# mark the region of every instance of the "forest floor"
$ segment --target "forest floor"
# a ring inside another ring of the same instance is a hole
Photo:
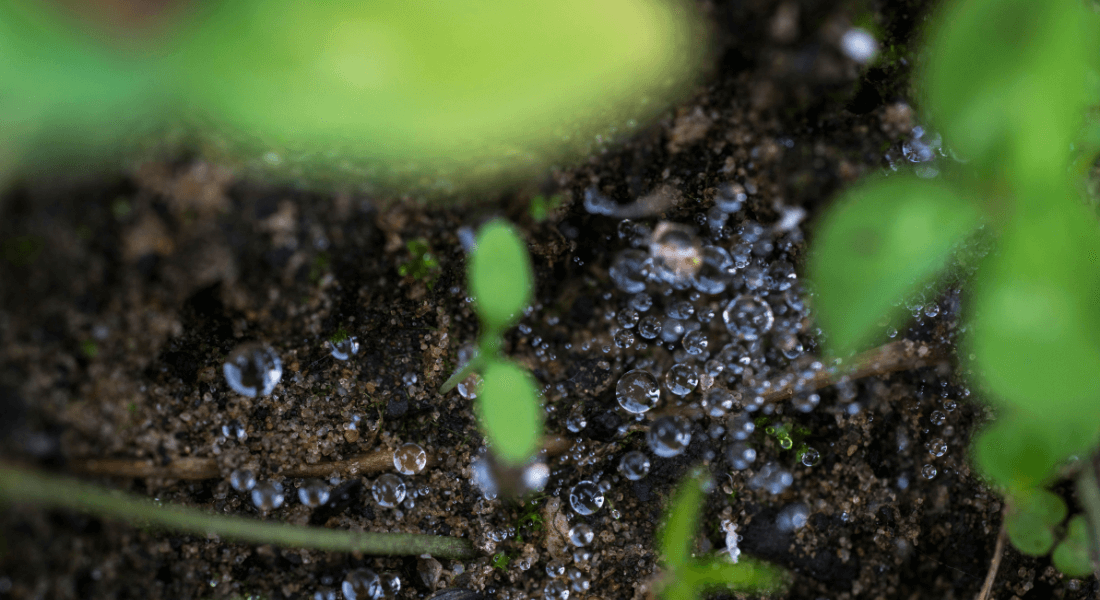
[[[64,511],[11,506],[0,512],[0,598],[328,598],[353,567],[399,574],[401,599],[456,586],[499,600],[543,597],[551,560],[580,571],[591,587],[570,598],[646,599],[661,575],[654,536],[673,486],[696,464],[705,463],[716,478],[700,528],[699,551],[724,549],[723,519],[737,525],[742,552],[791,570],[790,599],[975,598],[990,570],[1001,521],[1002,502],[968,468],[967,443],[987,413],[955,373],[953,353],[960,302],[965,302],[965,278],[913,302],[915,317],[892,341],[895,370],[820,388],[818,405],[805,413],[788,399],[770,400],[750,417],[759,424],[747,441],[758,453],[748,469],[734,470],[728,451],[738,416],[765,380],[774,385],[819,354],[801,271],[815,222],[837,193],[866,175],[912,167],[901,151],[921,122],[910,85],[912,54],[929,10],[924,2],[879,2],[857,14],[849,2],[701,2],[719,42],[713,66],[692,97],[631,138],[603,145],[586,160],[470,209],[358,194],[323,194],[270,185],[196,158],[149,162],[75,187],[28,180],[0,203],[0,441],[6,458],[187,506],[271,520],[357,530],[429,533],[470,539],[481,554],[464,562],[419,556],[382,558],[239,544],[152,530]],[[552,475],[544,492],[522,503],[485,497],[472,483],[471,463],[484,444],[469,398],[437,390],[478,336],[477,320],[467,299],[462,234],[495,215],[513,220],[530,244],[537,278],[536,305],[506,337],[506,353],[531,369],[545,391],[548,432],[568,440],[549,461]],[[716,294],[701,294],[651,282],[644,286],[661,321],[688,301],[694,312],[678,324],[708,337],[703,355],[688,355],[679,336],[645,340],[638,326],[620,332],[638,298],[615,284],[609,268],[625,249],[648,252],[649,233],[661,223],[686,224],[704,242],[736,253],[745,243],[763,285],[746,273]],[[630,482],[617,471],[624,452],[650,449],[616,401],[616,381],[629,370],[643,368],[660,375],[680,363],[705,372],[708,359],[732,357],[751,364],[707,377],[682,402],[696,408],[709,386],[728,387],[738,399],[728,416],[695,415],[690,446],[673,459],[652,456],[646,478]],[[1096,593],[1097,581],[1065,579],[1044,559],[1025,557],[1007,547],[990,597],[1084,598]],[[397,509],[379,507],[370,494],[374,474],[339,462],[408,443],[422,444],[433,462],[424,472],[403,478],[414,495]],[[230,350],[248,340],[268,344],[282,357],[283,377],[273,394],[249,399],[230,390],[221,367]],[[765,297],[775,314],[775,329],[753,346],[731,338],[721,311],[739,293]],[[287,502],[264,515],[229,484],[229,474],[242,467],[285,485]],[[865,69],[840,52],[841,34],[865,16],[876,25],[886,60]],[[331,501],[316,510],[300,504],[296,492],[310,468],[336,480]],[[568,508],[568,491],[583,479],[603,483],[606,505],[588,517]],[[590,557],[575,562],[561,523],[587,523],[596,531]],[[741,209],[715,224],[714,199],[724,183],[738,183],[747,194]],[[586,191],[636,211],[630,222],[585,210]],[[360,351],[344,362],[330,356],[330,340],[344,333],[358,338]],[[417,259],[409,241],[422,241],[438,264],[417,275],[399,272]],[[528,209],[535,194],[562,200],[544,216]],[[793,513],[809,515],[800,529],[782,526]]]

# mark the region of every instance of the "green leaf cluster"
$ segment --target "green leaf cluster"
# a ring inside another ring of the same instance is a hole
[[[482,380],[477,398],[477,410],[481,423],[497,457],[510,465],[517,466],[525,464],[538,450],[542,429],[542,404],[536,383],[529,373],[500,354],[503,332],[515,323],[530,304],[533,284],[532,266],[524,241],[510,224],[502,220],[493,220],[481,227],[475,239],[475,246],[468,260],[468,280],[482,327],[478,350],[474,358],[448,379],[441,388],[442,393],[448,391],[475,371],[480,371]]]
[[[406,244],[410,259],[398,267],[399,274],[403,276],[411,276],[417,279],[426,280],[430,288],[441,271],[438,260],[431,251],[426,239],[422,238],[408,240]]]
[[[698,523],[707,475],[701,468],[696,468],[681,484],[674,494],[667,521],[659,534],[660,549],[667,573],[667,584],[660,593],[662,598],[669,600],[694,600],[707,591],[720,589],[761,593],[777,591],[785,584],[786,573],[778,567],[742,556],[736,564],[717,558],[701,560],[694,558],[692,550]]]
[[[999,419],[976,437],[972,454],[981,472],[1013,497],[1015,509],[1006,523],[1012,541],[1023,551],[1045,555],[1054,543],[1056,526],[1066,517],[1064,503],[1059,512],[1044,487],[1069,455],[1091,453],[1100,435],[1100,234],[1096,213],[1082,200],[1081,164],[1093,164],[1100,146],[1091,142],[1095,127],[1083,128],[1086,108],[1100,101],[1100,20],[1078,1],[963,0],[947,4],[932,30],[919,81],[928,114],[949,145],[967,160],[935,181],[902,175],[873,179],[846,193],[822,220],[809,267],[817,292],[817,313],[832,351],[843,356],[876,342],[884,324],[895,327],[903,323],[902,303],[923,288],[943,282],[953,257],[965,253],[977,235],[991,235],[994,249],[979,260],[967,306],[960,355],[970,360],[964,367],[998,409]],[[1075,546],[1070,544],[1060,553],[1068,561]]]

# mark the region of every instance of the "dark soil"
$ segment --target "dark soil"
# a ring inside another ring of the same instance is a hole
[[[631,296],[615,288],[607,272],[617,252],[630,246],[617,220],[585,211],[584,194],[590,187],[623,205],[655,192],[667,200],[663,213],[634,220],[652,228],[659,220],[703,224],[719,184],[735,180],[752,193],[717,238],[726,246],[751,221],[771,227],[789,206],[806,209],[805,236],[835,193],[864,176],[888,168],[918,119],[910,86],[912,50],[927,14],[926,2],[701,2],[719,41],[712,70],[692,98],[631,139],[603,147],[584,162],[475,208],[444,208],[386,197],[311,193],[267,185],[193,158],[144,164],[76,187],[27,180],[0,203],[0,440],[4,457],[65,474],[94,456],[136,459],[167,470],[182,457],[214,458],[221,477],[195,481],[100,476],[100,484],[213,511],[336,528],[427,533],[469,538],[484,555],[470,561],[374,557],[240,545],[20,505],[0,511],[0,598],[307,598],[338,587],[348,571],[360,565],[402,576],[401,598],[424,598],[436,589],[461,586],[494,598],[542,598],[548,561],[567,559],[554,516],[588,522],[597,533],[590,560],[576,564],[592,581],[585,598],[647,599],[660,574],[654,539],[671,488],[696,463],[708,464],[718,488],[709,495],[699,539],[700,551],[725,547],[720,520],[737,523],[743,553],[780,564],[794,574],[788,598],[975,598],[991,565],[1002,503],[969,469],[965,448],[986,412],[956,376],[953,361],[854,382],[854,412],[845,391],[826,387],[813,413],[777,404],[770,419],[806,428],[801,441],[821,452],[821,462],[809,468],[758,429],[753,440],[760,456],[749,471],[731,471],[722,437],[711,438],[699,420],[687,452],[673,459],[654,458],[648,478],[630,483],[615,470],[624,451],[647,448],[642,435],[621,435],[614,385],[620,375],[646,359],[672,364],[668,350],[622,351],[613,344],[614,317]],[[528,239],[537,270],[536,306],[507,337],[507,351],[547,387],[548,430],[576,442],[556,460],[545,493],[525,502],[485,500],[470,482],[470,462],[483,442],[467,398],[437,392],[479,330],[466,296],[461,230],[500,214],[515,221]],[[384,510],[370,498],[370,477],[344,474],[330,505],[311,511],[296,500],[300,481],[280,474],[298,466],[354,456],[412,441],[422,444],[440,464],[406,480],[421,493],[413,506]],[[991,598],[1094,598],[1097,582],[1066,579],[1043,560],[1023,556],[1007,547]],[[230,391],[220,369],[229,350],[249,339],[267,342],[283,357],[284,375],[273,396],[248,399]],[[964,282],[922,302],[925,312],[898,335],[951,351]],[[229,472],[244,465],[287,486],[287,504],[264,517],[227,483]],[[850,23],[869,14],[889,59],[866,70],[843,56],[837,42]],[[583,478],[608,482],[608,505],[588,518],[568,510],[568,489]],[[779,495],[747,486],[748,479],[768,461],[791,471],[794,483]],[[398,273],[411,258],[406,241],[423,238],[441,265],[424,279]],[[345,363],[330,358],[327,340],[342,329],[360,340],[361,352]],[[535,193],[560,194],[567,201],[545,221],[534,221],[525,208]],[[810,509],[808,525],[792,533],[776,529],[781,509],[799,503]],[[801,273],[806,241],[788,236],[781,252]],[[577,434],[566,430],[566,417],[583,413],[589,425]],[[248,432],[243,440],[222,434],[234,419]],[[948,453],[934,458],[925,445],[939,437]],[[800,334],[808,352],[816,352],[812,325]],[[772,374],[788,368],[786,360],[769,351]],[[500,569],[491,558],[503,551],[509,560]],[[728,294],[700,300],[718,307]]]

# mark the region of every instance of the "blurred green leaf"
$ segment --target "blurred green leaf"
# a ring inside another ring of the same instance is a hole
[[[827,343],[833,352],[843,355],[867,345],[881,329],[880,322],[887,317],[892,325],[900,322],[903,313],[895,305],[941,270],[957,244],[979,224],[979,213],[972,204],[938,182],[896,177],[867,182],[845,194],[828,213],[818,229],[814,252],[810,259],[809,270],[817,289],[816,305],[817,317],[827,335]]]
[[[1009,538],[1015,547],[1022,553],[1033,556],[1043,556],[1049,552],[1055,541],[1054,534],[1051,528],[1043,524],[1034,514],[1027,512],[1020,512],[1006,516],[1005,528]]]
[[[477,312],[488,328],[499,330],[505,329],[517,320],[530,303],[533,278],[532,269],[525,243],[511,225],[500,219],[485,224],[478,233],[473,251],[469,259],[468,276]]]
[[[1038,175],[1062,172],[1069,159],[1069,147],[1080,126],[1090,91],[1087,66],[1096,61],[1100,28],[1095,17],[1078,0],[1052,0],[1044,3],[1027,0],[969,0],[947,4],[929,44],[930,56],[922,79],[930,110],[948,142],[983,171],[1004,174],[1023,182]]]
[[[986,259],[974,282],[974,294],[969,307],[969,330],[964,342],[973,360],[972,368],[992,393],[991,400],[1015,404],[1032,419],[1062,422],[1092,429],[1100,415],[1100,232],[1095,215],[1081,202],[1076,192],[1063,186],[1031,191],[1044,197],[1019,206],[1019,214],[1004,226],[997,252]]]
[[[1052,555],[1052,560],[1056,568],[1070,577],[1086,577],[1092,574],[1093,570],[1089,550],[1088,524],[1084,516],[1076,515],[1069,521],[1066,536],[1055,549]]]
[[[782,569],[773,565],[747,557],[742,556],[736,564],[714,559],[706,563],[689,565],[681,575],[684,579],[691,582],[696,589],[707,590],[762,591],[772,591],[780,589],[786,580],[786,574]]]
[[[659,537],[661,554],[673,574],[679,573],[689,563],[703,497],[702,486],[706,476],[702,469],[696,468],[677,488],[672,498],[667,522],[662,529]]]
[[[293,0],[237,0],[210,4],[177,53],[181,93],[196,100],[197,108],[233,130],[225,142],[273,152],[271,161],[307,169],[344,161],[370,175],[376,167],[432,179],[441,168],[455,179],[492,175],[507,168],[530,168],[561,157],[563,145],[581,150],[598,134],[654,113],[669,97],[683,93],[704,49],[692,7],[668,0],[565,0],[560,2],[460,1],[422,5],[393,1],[353,3],[324,0],[303,3]]]
[[[497,457],[514,465],[522,465],[532,456],[538,448],[542,430],[542,407],[537,387],[531,377],[525,370],[510,362],[499,360],[489,360],[482,372],[482,385],[477,399],[480,420]]]
[[[1096,442],[1096,425],[1092,422],[1083,424],[1073,421],[1056,422],[1036,419],[1018,414],[1006,414],[982,430],[975,440],[973,457],[982,474],[996,484],[1009,489],[1011,493],[1023,494],[1044,484],[1056,466],[1071,455],[1083,451]]]

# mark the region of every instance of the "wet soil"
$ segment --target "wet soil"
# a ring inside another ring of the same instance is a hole
[[[659,211],[633,220],[650,228],[662,220],[702,226],[720,183],[738,182],[751,193],[717,238],[728,240],[752,221],[771,227],[792,207],[805,208],[804,238],[786,237],[782,254],[798,271],[817,216],[841,188],[887,168],[919,121],[910,84],[912,49],[930,7],[926,2],[773,2],[700,3],[713,25],[718,46],[713,66],[690,100],[629,139],[599,147],[587,160],[473,207],[428,206],[406,198],[306,192],[253,180],[193,157],[149,162],[75,186],[36,180],[17,185],[0,206],[0,441],[4,457],[156,498],[219,512],[336,528],[426,533],[471,539],[481,555],[465,562],[419,557],[385,558],[241,545],[21,505],[0,511],[0,598],[309,598],[337,589],[349,570],[361,566],[402,576],[401,598],[422,598],[446,586],[470,589],[490,598],[542,598],[550,560],[574,561],[562,542],[561,519],[589,523],[596,532],[590,559],[576,563],[592,584],[573,598],[648,599],[661,573],[654,537],[673,485],[695,464],[706,463],[718,485],[707,501],[698,542],[700,552],[724,548],[723,518],[738,524],[741,552],[782,565],[793,573],[786,599],[974,598],[992,562],[1003,505],[969,469],[965,448],[987,412],[957,377],[951,355],[965,280],[924,300],[924,312],[897,335],[935,348],[944,361],[821,390],[820,406],[806,414],[778,402],[769,418],[792,426],[822,457],[810,468],[760,430],[752,439],[760,457],[749,470],[733,471],[724,450],[729,443],[697,422],[688,449],[677,458],[655,459],[648,477],[631,483],[615,471],[623,452],[646,448],[643,435],[622,434],[613,383],[642,360],[669,361],[671,352],[654,347],[647,353],[617,348],[611,336],[630,296],[616,288],[607,272],[617,252],[631,245],[618,220],[585,211],[584,193],[592,188],[622,206],[648,195]],[[470,462],[483,444],[468,398],[437,392],[479,333],[464,284],[465,259],[459,232],[496,215],[514,220],[530,243],[537,276],[536,306],[507,337],[507,354],[529,367],[547,392],[547,429],[574,444],[552,464],[548,488],[527,501],[487,500],[471,483]],[[412,504],[385,510],[370,498],[371,473],[331,472],[340,482],[327,506],[312,510],[297,502],[295,470],[395,447],[405,441],[422,444],[436,464],[406,482],[419,493]],[[1096,580],[1068,580],[1043,560],[1007,548],[990,598],[1093,598]],[[283,380],[271,397],[245,398],[228,388],[220,367],[234,346],[253,339],[271,345],[283,359]],[[245,467],[286,485],[288,501],[265,515],[227,482],[230,471]],[[872,22],[890,59],[866,69],[841,54],[838,39],[853,21]],[[569,487],[584,479],[608,482],[607,505],[584,518],[567,509]],[[747,484],[767,461],[791,472],[794,482],[777,495]],[[150,476],[89,475],[82,465],[98,457],[137,462]],[[412,258],[409,240],[424,240],[440,264],[421,277],[400,274]],[[331,358],[328,340],[342,331],[357,337],[362,349],[347,362]],[[792,533],[775,526],[780,510],[798,503],[809,509],[808,524]],[[213,477],[180,480],[172,469],[188,459],[212,460]],[[526,206],[539,193],[565,200],[544,220],[533,219]],[[949,450],[937,458],[925,446],[938,438]],[[588,426],[571,433],[565,421],[580,414]],[[802,335],[807,353],[816,352],[812,325]],[[790,365],[775,358],[775,373]]]

